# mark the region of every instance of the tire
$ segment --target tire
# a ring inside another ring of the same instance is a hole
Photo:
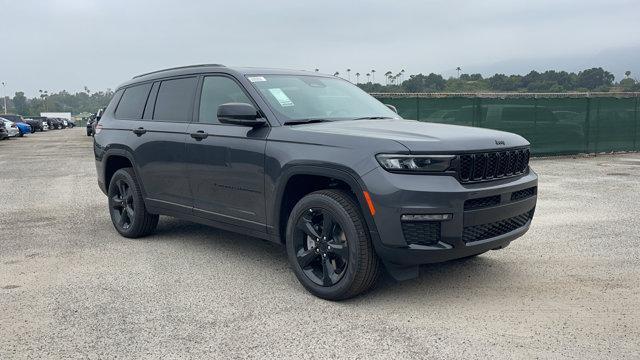
[[[33,127],[31,127],[30,131],[32,134],[36,132],[36,129]]]
[[[145,206],[140,185],[132,168],[123,168],[116,171],[109,184],[108,193],[108,198],[109,210],[113,224],[117,231],[123,236],[129,238],[139,238],[151,234],[156,228],[160,215],[148,213]]]
[[[23,137],[24,135],[21,130],[20,132],[19,130],[19,137]]]
[[[339,190],[321,190],[309,194],[301,199],[293,208],[288,220],[286,234],[286,245],[289,262],[297,278],[306,289],[317,297],[329,300],[342,300],[356,296],[370,289],[375,283],[380,273],[380,261],[375,253],[364,219],[357,204],[346,192]],[[325,231],[325,224],[333,221],[336,225],[329,225]]]

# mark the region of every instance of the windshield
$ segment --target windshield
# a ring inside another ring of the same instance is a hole
[[[327,120],[342,120],[364,118],[391,118],[400,119],[400,116],[383,104],[353,84],[342,79],[315,76],[297,75],[251,75],[246,77],[252,83],[281,119],[287,122],[318,119]]]

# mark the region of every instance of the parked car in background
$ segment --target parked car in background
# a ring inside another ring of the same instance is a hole
[[[62,127],[62,126],[59,120],[55,118],[47,118],[49,129],[61,129]]]
[[[35,129],[37,131],[44,131],[48,130],[48,122],[46,117],[40,116],[31,117],[31,119],[38,121],[39,126],[36,126]],[[30,125],[34,126],[33,124],[29,123]]]
[[[19,123],[25,123],[31,126],[31,131],[32,133],[36,131],[36,129],[38,129],[42,127],[42,123],[40,121],[30,118],[24,118],[20,115],[12,114],[1,114],[0,116],[3,118],[13,122],[17,124],[20,129],[20,127]],[[23,131],[22,128],[21,131]]]
[[[24,122],[14,122],[17,127],[19,131],[19,136],[21,137],[25,135],[25,134],[29,134],[33,132],[33,128],[28,124]]]
[[[8,134],[3,121],[0,121],[0,140],[3,140],[8,138]]]
[[[59,121],[61,128],[62,129],[66,129],[68,125],[68,123],[66,119],[60,118],[55,118]]]
[[[20,135],[20,131],[15,123],[9,120],[0,117],[0,121],[3,121],[8,134],[8,137],[16,137]]]
[[[74,128],[76,125],[74,121],[70,120],[66,120],[67,124],[67,127],[72,128]]]
[[[95,114],[92,114],[87,121],[86,126],[86,135],[88,136],[92,136],[93,134],[93,122],[96,121]]]

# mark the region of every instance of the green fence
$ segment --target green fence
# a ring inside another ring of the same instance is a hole
[[[386,104],[394,105],[402,117],[422,121],[489,128],[516,133],[521,135],[531,142],[533,154],[540,155],[571,154],[616,151],[640,151],[640,93],[596,93],[574,94],[442,94],[438,93],[420,94],[390,94],[378,93],[373,95]]]

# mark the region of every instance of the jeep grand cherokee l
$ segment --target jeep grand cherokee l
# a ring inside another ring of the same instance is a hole
[[[116,230],[125,237],[135,238],[153,233],[161,213],[285,244],[291,267],[303,286],[318,297],[335,300],[354,296],[372,287],[382,266],[397,280],[417,277],[418,265],[472,256],[504,247],[529,229],[536,203],[537,176],[529,167],[529,143],[518,135],[492,130],[405,120],[389,108],[344,79],[307,72],[249,68],[231,68],[220,65],[201,65],[163,70],[138,76],[119,86],[95,130],[94,149],[99,186],[108,197],[109,212]]]

